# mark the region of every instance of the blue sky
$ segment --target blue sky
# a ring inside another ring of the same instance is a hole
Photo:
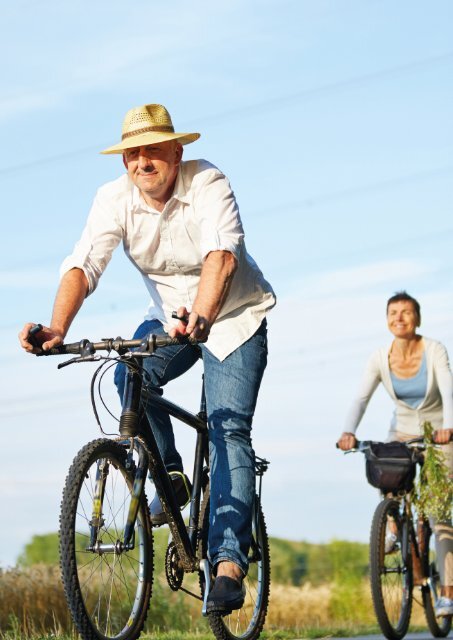
[[[3,201],[0,283],[3,301],[0,322],[4,459],[0,471],[0,512],[10,525],[0,533],[0,565],[11,565],[31,534],[56,530],[61,489],[72,457],[86,441],[98,436],[89,404],[90,365],[56,371],[57,359],[39,360],[20,353],[15,336],[25,321],[49,321],[60,263],[78,238],[97,187],[122,173],[120,158],[97,153],[119,139],[123,115],[131,107],[150,102],[165,103],[178,130],[202,132],[200,140],[185,148],[185,158],[207,158],[228,174],[239,203],[249,250],[275,288],[280,302],[270,317],[270,358],[255,420],[254,443],[258,454],[271,458],[264,499],[271,534],[299,540],[366,539],[376,493],[366,485],[362,458],[341,455],[333,448],[368,354],[389,339],[385,324],[385,301],[395,290],[406,289],[421,300],[424,334],[442,341],[453,352],[452,240],[453,150],[453,4],[447,0],[419,1],[364,0],[175,2],[168,6],[138,0],[131,6],[114,1],[59,3],[21,0],[2,9],[1,33],[0,131],[3,149],[0,178]],[[87,300],[67,339],[131,334],[148,305],[142,280],[118,250],[93,297]],[[385,436],[392,407],[379,389],[359,430],[363,438]],[[197,410],[199,374],[199,368],[167,392],[189,409]],[[182,451],[188,455],[191,439],[177,425],[176,430]],[[106,383],[106,394],[115,408],[117,399]]]

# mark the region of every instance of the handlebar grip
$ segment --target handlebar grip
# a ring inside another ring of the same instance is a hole
[[[188,336],[179,336],[175,337],[154,335],[153,338],[154,346],[157,348],[167,346],[182,344],[191,344],[195,345],[200,342]]]
[[[79,341],[78,343],[70,343],[57,346],[50,349],[46,351],[42,351],[36,354],[38,357],[41,356],[62,355],[75,354],[76,355],[81,353],[82,345]]]
[[[36,340],[35,335],[40,332],[43,328],[43,324],[38,323],[32,327],[29,331],[27,339],[30,344],[34,347],[35,347],[39,348],[40,346]]]

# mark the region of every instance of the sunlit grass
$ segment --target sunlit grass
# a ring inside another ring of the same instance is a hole
[[[372,605],[368,581],[364,579],[358,583],[348,584],[332,583],[314,586],[307,583],[299,587],[272,583],[269,609],[263,639],[288,640],[295,638],[319,638],[329,636],[356,635],[360,633],[378,633]],[[0,571],[0,640],[49,640],[54,637],[63,640],[76,640],[78,636],[73,629],[65,600],[58,567],[38,565],[29,568]],[[206,621],[201,615],[201,602],[179,592],[172,593],[161,575],[156,581],[146,631],[142,636],[145,640],[213,640]],[[416,591],[411,625],[415,629],[426,628],[419,596]],[[196,592],[198,586],[194,575],[190,587]]]

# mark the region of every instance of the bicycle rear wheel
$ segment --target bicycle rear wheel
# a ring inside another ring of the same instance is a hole
[[[374,515],[371,529],[370,544],[370,568],[371,588],[374,608],[379,625],[384,635],[390,640],[400,640],[407,632],[410,620],[412,605],[412,568],[408,549],[408,544],[404,541],[403,520],[400,503],[393,499],[385,499],[379,503]],[[397,529],[397,540],[391,552],[385,552],[385,541],[389,526],[389,522],[394,522]]]
[[[249,570],[243,581],[246,591],[244,604],[241,609],[232,611],[230,615],[208,614],[208,619],[212,630],[217,640],[257,640],[264,626],[268,606],[270,589],[270,558],[268,536],[263,513],[258,496],[256,496],[252,528],[252,540],[248,558],[249,562]],[[209,523],[209,489],[205,494],[200,514],[200,522],[202,523],[200,552],[202,558],[207,558],[207,547]],[[204,592],[204,581],[201,575],[202,594]]]
[[[129,550],[122,546],[135,474],[135,465],[132,459],[128,459],[126,448],[116,442],[106,439],[99,439],[88,444],[82,448],[75,458],[67,476],[62,498],[60,520],[60,563],[63,583],[67,602],[77,629],[83,640],[135,640],[140,634],[146,620],[152,588],[153,564],[153,548],[152,533],[145,493],[141,497],[133,536],[134,548]],[[96,492],[101,505],[94,498]]]
[[[449,634],[452,623],[451,617],[442,617],[436,618],[434,606],[435,606],[435,601],[440,594],[440,583],[435,550],[435,537],[428,523],[424,527],[424,551],[422,560],[423,564],[424,573],[428,578],[428,584],[422,586],[422,597],[426,620],[431,634],[435,637],[445,637]]]

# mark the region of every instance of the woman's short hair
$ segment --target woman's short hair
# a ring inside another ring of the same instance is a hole
[[[419,323],[421,322],[421,313],[420,306],[419,302],[405,291],[400,291],[395,293],[392,297],[389,298],[387,302],[387,314],[390,304],[398,302],[403,301],[411,302],[412,304]]]

